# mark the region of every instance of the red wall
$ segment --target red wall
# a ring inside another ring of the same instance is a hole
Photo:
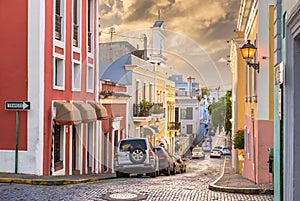
[[[248,158],[248,134],[245,135],[245,148],[246,146],[244,157],[245,155],[244,166],[244,176],[250,180],[259,183],[268,183],[272,181],[272,176],[268,170],[268,163],[267,163],[269,155],[268,148],[273,147],[273,132],[274,130],[273,125],[273,121],[267,120],[254,120],[254,130],[256,138],[255,139],[255,158],[253,158],[254,154],[253,149],[254,140],[253,135],[253,126],[252,122],[251,117],[245,115],[245,124],[247,127],[247,133],[250,128],[250,158]],[[255,168],[252,167],[255,162]]]
[[[44,78],[45,82],[44,89],[45,92],[44,97],[44,109],[45,113],[44,120],[44,167],[44,176],[50,173],[51,150],[52,134],[52,100],[63,100],[68,101],[75,100],[82,101],[91,100],[95,100],[95,93],[86,93],[86,62],[87,64],[86,43],[87,44],[85,30],[86,32],[86,4],[85,6],[86,1],[82,0],[82,22],[81,27],[82,33],[80,41],[81,41],[80,47],[81,51],[81,55],[73,52],[72,47],[72,0],[66,0],[66,14],[65,18],[66,22],[65,45],[65,49],[54,47],[57,51],[55,52],[65,56],[65,90],[53,90],[53,61],[54,57],[53,52],[54,41],[53,32],[53,1],[47,0],[45,8],[46,15],[45,32],[45,73]],[[72,92],[72,59],[73,55],[76,55],[77,60],[81,58],[82,71],[81,76],[81,92]],[[96,79],[96,66],[95,69],[95,81]],[[85,129],[83,134],[85,135]]]
[[[1,129],[0,134],[0,150],[15,150],[16,123],[16,112],[12,111],[5,111],[5,101],[27,101],[28,87],[28,77],[27,52],[28,46],[27,41],[28,9],[28,0],[15,0],[13,1],[1,1],[0,6],[0,22],[1,26],[0,37],[0,59],[0,67],[1,71],[0,76],[0,125]],[[19,150],[27,150],[27,111],[21,111],[19,119]]]

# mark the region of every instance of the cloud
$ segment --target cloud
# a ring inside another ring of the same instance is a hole
[[[221,58],[217,61],[220,63],[226,63],[227,61],[228,60],[224,58],[224,57]]]
[[[234,37],[234,32],[240,4],[240,0],[232,0],[230,1],[224,0],[160,0],[100,0],[100,14],[102,30],[108,31],[110,26],[114,26],[118,35],[122,35],[127,32],[137,32],[141,29],[147,29],[151,27],[158,18],[158,10],[161,9],[161,18],[164,22],[166,30],[177,33],[182,36],[191,40],[195,43],[194,47],[189,47],[190,57],[197,56],[205,53],[209,57],[200,57],[204,60],[212,60],[222,72],[226,67],[225,62],[218,62],[229,54],[229,48],[226,41]],[[183,41],[179,42],[175,40],[169,40],[169,47],[175,48],[177,44],[182,46],[182,51],[187,51]],[[109,35],[101,35],[102,40],[109,39]],[[201,53],[197,50],[203,49]],[[226,76],[228,73],[224,73]]]

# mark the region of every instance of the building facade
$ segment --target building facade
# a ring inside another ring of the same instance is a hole
[[[300,98],[299,90],[297,90],[297,86],[299,86],[299,78],[298,80],[300,59],[299,58],[300,44],[299,40],[300,36],[300,22],[299,18],[300,14],[300,2],[296,0],[275,0],[275,9],[274,22],[275,26],[274,33],[274,41],[275,45],[274,52],[274,72],[275,76],[274,95],[275,102],[274,107],[274,164],[274,200],[297,200],[299,196],[300,183],[299,176],[299,163],[297,159],[297,154],[299,151],[299,115],[299,108],[296,104]]]
[[[99,162],[101,165],[101,173],[109,173],[114,172],[114,157],[115,149],[120,139],[127,138],[128,133],[127,130],[127,125],[128,101],[129,97],[127,93],[127,86],[107,81],[100,81],[100,87],[99,85],[100,93],[100,102],[105,108],[107,112],[107,116],[102,122],[102,134],[100,138],[101,156]]]
[[[97,72],[96,67],[98,63],[96,50],[98,38],[98,1],[91,0],[85,1],[75,0],[71,1],[61,0],[36,1],[26,1],[8,2],[1,5],[1,11],[5,17],[0,19],[6,30],[2,48],[1,55],[5,55],[1,61],[5,69],[1,77],[1,102],[10,101],[28,101],[32,104],[30,110],[26,112],[20,112],[19,119],[19,142],[18,161],[14,158],[16,140],[14,136],[15,118],[14,113],[1,107],[0,114],[3,140],[0,146],[0,159],[7,162],[0,165],[1,172],[13,172],[16,163],[18,172],[40,175],[63,175],[96,173],[100,170],[97,165],[99,144],[98,143],[101,127],[101,120],[103,112],[98,101]],[[10,24],[6,23],[5,19],[11,19]],[[6,85],[10,83],[10,88]]]
[[[245,44],[248,39],[257,47],[256,55],[250,63],[259,63],[259,70],[252,68],[246,61],[242,64],[236,60],[236,68],[245,69],[245,81],[241,79],[241,83],[245,83],[244,88],[245,92],[244,101],[245,107],[243,116],[234,117],[235,121],[240,118],[244,118],[245,159],[244,157],[244,176],[256,183],[267,183],[272,181],[272,176],[269,172],[269,163],[268,165],[269,154],[268,149],[273,147],[273,118],[274,112],[273,88],[271,87],[273,82],[273,40],[273,33],[274,25],[273,20],[274,10],[273,1],[253,1],[243,0],[241,3],[240,12],[237,27],[238,37],[236,40],[237,45],[243,39]],[[235,98],[239,88],[235,85],[234,90]],[[234,115],[239,115],[236,104],[235,109]],[[238,122],[234,122],[235,129],[239,128]],[[234,83],[239,84],[239,78],[235,75],[237,79]],[[241,96],[243,93],[237,95]],[[239,73],[237,70],[235,73]]]

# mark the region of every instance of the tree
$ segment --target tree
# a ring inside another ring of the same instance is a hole
[[[244,149],[244,130],[238,130],[233,140],[234,148],[237,149]]]
[[[232,124],[230,120],[232,119],[232,104],[231,100],[232,92],[231,90],[229,91],[227,91],[225,97],[225,101],[226,101],[225,105],[226,105],[225,127],[226,134],[231,133],[232,128]]]
[[[230,119],[232,118],[231,105],[231,96],[232,92],[231,91],[227,91],[225,96],[221,97],[217,102],[213,102],[213,103],[209,105],[208,109],[209,113],[211,116],[211,120],[212,126],[215,130],[224,128],[226,133],[231,133],[231,123]]]

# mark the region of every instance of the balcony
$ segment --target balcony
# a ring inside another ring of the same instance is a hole
[[[60,40],[62,39],[62,28],[61,24],[62,20],[62,16],[61,16],[57,14],[55,16],[55,39]]]
[[[142,117],[154,115],[159,114],[163,114],[163,117],[165,113],[165,109],[162,104],[154,103],[150,103],[146,101],[143,101],[139,104],[133,104],[133,116],[136,117]]]
[[[173,130],[177,131],[180,130],[181,126],[181,122],[168,122],[168,130]]]
[[[73,46],[78,47],[78,32],[79,26],[77,24],[73,24]]]
[[[150,110],[152,106],[149,102],[149,105],[148,103],[146,104],[133,104],[133,116],[136,117],[143,117],[150,116]]]
[[[91,52],[92,50],[92,33],[90,32],[88,32],[88,52]]]

